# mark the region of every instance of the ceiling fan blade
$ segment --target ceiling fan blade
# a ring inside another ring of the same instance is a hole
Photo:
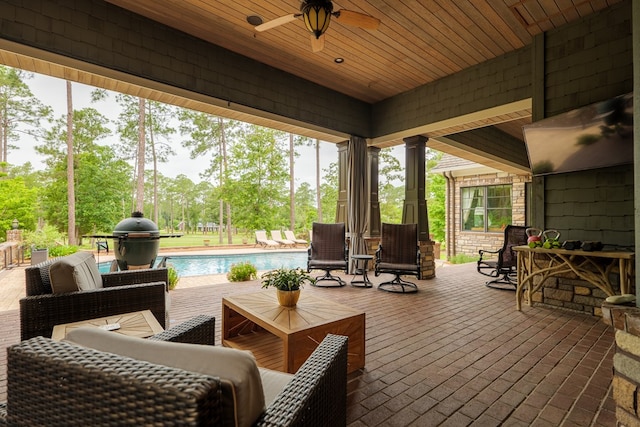
[[[325,35],[323,34],[318,38],[316,39],[315,35],[311,34],[311,44],[312,50],[314,53],[319,52],[324,48],[324,46],[325,38],[324,40]]]
[[[342,9],[334,13],[334,16],[343,24],[359,27],[365,29],[372,30],[376,30],[380,23],[379,19],[369,15],[364,14],[357,12]]]
[[[259,25],[255,27],[256,31],[260,32],[268,30],[278,26],[286,24],[295,20],[301,15],[299,14],[290,14],[283,16],[279,17],[272,20]]]

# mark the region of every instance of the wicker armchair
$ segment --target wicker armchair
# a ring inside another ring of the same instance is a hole
[[[7,370],[7,405],[0,404],[0,425],[94,426],[135,425],[164,425],[207,426],[218,425],[221,414],[221,384],[219,378],[141,361],[41,337],[37,337],[8,348]],[[346,426],[347,336],[328,335],[256,422],[256,426]],[[212,336],[213,321],[203,318],[194,322],[196,328],[208,330],[203,336]],[[173,334],[172,329],[152,338],[164,339]],[[182,328],[188,333],[192,326]]]
[[[103,288],[57,294],[52,293],[49,275],[49,268],[58,258],[25,268],[26,296],[20,300],[20,317],[21,339],[25,340],[37,336],[51,337],[54,325],[143,310],[150,310],[164,328],[168,323],[168,273],[166,268],[133,270],[102,274]]]

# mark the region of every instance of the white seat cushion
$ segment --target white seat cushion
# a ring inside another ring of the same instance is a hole
[[[77,253],[63,257],[51,264],[49,268],[49,273],[52,291],[54,293],[61,293],[102,288],[103,286],[102,278],[93,254],[86,252],[77,252]]]
[[[66,341],[100,351],[112,353],[152,363],[204,374],[220,378],[222,385],[223,407],[223,425],[233,425],[239,427],[248,427],[254,424],[266,407],[261,378],[255,359],[251,352],[216,346],[153,341],[127,336],[93,327],[81,327],[69,331],[66,336]]]
[[[265,399],[265,403],[267,407],[274,401],[277,396],[291,380],[294,376],[293,374],[285,373],[263,368],[259,368]]]

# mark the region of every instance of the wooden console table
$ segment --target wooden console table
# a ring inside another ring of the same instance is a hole
[[[547,278],[572,272],[579,278],[599,288],[608,296],[615,295],[609,276],[615,273],[617,267],[621,294],[629,293],[634,279],[634,268],[635,256],[634,252],[620,251],[592,251],[557,249],[533,248],[526,246],[517,246],[512,248],[517,254],[517,273],[516,304],[517,310],[521,310],[521,302],[526,287],[526,299],[528,305],[532,306],[532,295],[539,290]],[[533,280],[536,277],[541,278],[536,285]]]

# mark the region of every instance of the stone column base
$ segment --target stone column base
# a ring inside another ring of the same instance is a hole
[[[634,303],[627,305],[616,305],[604,302],[602,306],[603,321],[607,324],[613,326],[616,330],[615,336],[616,350],[613,361],[613,396],[616,403],[616,418],[619,426],[640,426],[640,308],[636,307]]]

